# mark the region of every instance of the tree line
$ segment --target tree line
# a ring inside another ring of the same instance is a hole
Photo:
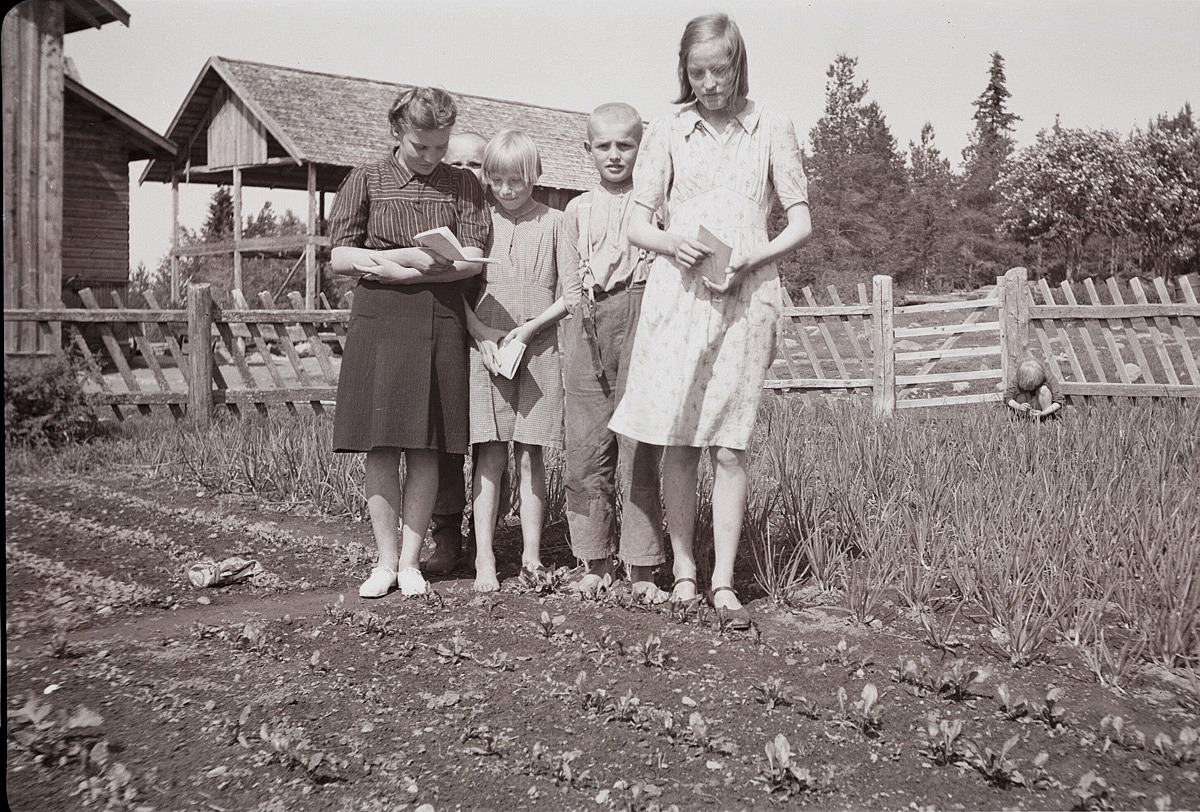
[[[891,275],[904,290],[935,293],[987,285],[1009,268],[1024,264],[1034,275],[1055,281],[1097,275],[1172,277],[1200,270],[1200,127],[1189,103],[1174,115],[1163,114],[1125,136],[1112,130],[1063,127],[1059,121],[1038,133],[1033,144],[1017,150],[1012,127],[1021,118],[1010,110],[1003,56],[993,52],[986,85],[974,102],[973,126],[957,172],[938,148],[933,126],[926,122],[917,141],[901,152],[878,103],[868,99],[868,82],[857,77],[857,58],[840,54],[828,69],[824,112],[810,132],[805,156],[814,222],[813,239],[780,267],[786,284],[793,293],[806,285],[834,285],[847,292],[877,273]],[[782,227],[782,212],[774,212],[773,227]]]
[[[842,54],[828,67],[824,111],[810,132],[804,158],[809,177],[814,237],[780,265],[785,284],[795,296],[806,285],[834,285],[847,294],[876,274],[890,274],[902,290],[933,293],[978,288],[1019,264],[1052,281],[1090,276],[1175,276],[1200,271],[1200,125],[1188,102],[1174,115],[1162,114],[1126,135],[1108,129],[1066,128],[1058,121],[1038,133],[1033,144],[1017,150],[1012,126],[1022,119],[1010,109],[1003,56],[992,52],[986,85],[974,102],[973,124],[959,169],[939,149],[932,124],[925,123],[918,139],[901,151],[878,102],[868,99],[868,81],[857,76],[857,58]],[[227,187],[217,187],[201,230],[182,229],[181,244],[230,241],[233,233],[233,204]],[[227,303],[232,280],[231,256],[180,259],[182,280],[211,282],[218,302]],[[278,291],[292,270],[295,259],[247,256],[243,261],[244,289]],[[303,224],[290,210],[279,216],[268,203],[243,224],[246,237],[305,233]],[[153,272],[139,265],[132,286],[166,289],[170,262],[164,259]],[[339,298],[348,281],[330,274],[324,263],[320,285],[332,302]],[[773,212],[772,229],[781,229],[784,215]]]

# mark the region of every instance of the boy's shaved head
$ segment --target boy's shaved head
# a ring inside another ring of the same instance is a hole
[[[642,121],[639,113],[634,107],[625,103],[615,102],[601,105],[594,109],[589,117],[588,124],[588,136],[589,140],[595,137],[597,126],[603,124],[627,127],[626,132],[640,141],[642,134]]]

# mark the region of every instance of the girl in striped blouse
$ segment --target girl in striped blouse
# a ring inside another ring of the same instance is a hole
[[[339,189],[330,216],[333,271],[358,277],[339,377],[334,434],[335,452],[366,452],[365,492],[378,552],[377,565],[359,590],[361,598],[379,598],[398,586],[404,596],[424,593],[427,585],[419,569],[420,550],[432,514],[438,483],[438,453],[465,454],[469,437],[464,280],[479,273],[480,263],[450,261],[414,244],[415,234],[444,225],[457,235],[468,258],[481,257],[491,231],[482,188],[473,173],[441,163],[456,116],[456,105],[451,95],[437,88],[414,88],[401,95],[388,115],[399,146],[385,160],[353,169]],[[407,473],[401,485],[400,465],[403,458]]]

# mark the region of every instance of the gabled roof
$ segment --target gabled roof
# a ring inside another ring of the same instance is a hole
[[[332,189],[352,167],[381,159],[394,145],[386,115],[397,96],[410,86],[212,56],[205,65],[167,131],[167,137],[181,147],[175,162],[182,173],[185,166],[199,167],[207,164],[207,140],[204,135],[211,101],[222,86],[228,87],[264,125],[268,136],[268,156],[287,156],[295,165],[283,166],[278,162],[257,172],[266,185],[305,189],[306,176],[300,164],[317,163],[319,188]],[[456,130],[477,132],[487,139],[505,127],[516,126],[528,132],[538,145],[544,170],[538,186],[586,191],[599,181],[593,164],[582,148],[588,114],[452,92],[459,106]],[[140,180],[171,182],[172,167],[169,161],[155,160],[148,165]],[[243,183],[255,183],[255,173],[243,170]]]
[[[98,29],[109,23],[119,22],[128,27],[130,16],[129,12],[112,0],[64,0],[64,33],[70,33],[90,28]]]
[[[73,98],[98,113],[104,118],[112,120],[126,132],[129,146],[128,161],[136,161],[157,158],[171,159],[175,155],[176,148],[174,144],[148,127],[88,89],[71,76],[64,76],[64,91],[67,96]]]

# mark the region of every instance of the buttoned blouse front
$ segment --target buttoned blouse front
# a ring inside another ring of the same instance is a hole
[[[768,263],[747,274],[740,284],[724,295],[708,290],[698,269],[681,267],[672,256],[659,254],[651,269],[631,358],[626,392],[609,426],[614,431],[637,440],[660,445],[747,447],[766,373],[773,355],[777,323],[782,311],[782,292],[776,264]],[[747,256],[768,243],[767,220],[774,198],[786,209],[807,202],[807,182],[793,125],[788,118],[748,100],[720,132],[703,119],[694,102],[650,124],[634,172],[635,202],[653,211],[661,211],[666,231],[695,239],[702,225],[732,247],[735,255]]]
[[[340,372],[335,427],[335,450],[369,450],[376,447],[433,448],[461,453],[468,442],[466,361],[463,292],[467,281],[399,285],[361,279],[357,281]],[[486,248],[492,226],[480,183],[469,171],[439,164],[427,175],[414,174],[394,153],[384,160],[352,169],[337,191],[329,219],[331,245],[379,250],[413,247],[415,234],[437,227],[447,226],[466,247]]]

